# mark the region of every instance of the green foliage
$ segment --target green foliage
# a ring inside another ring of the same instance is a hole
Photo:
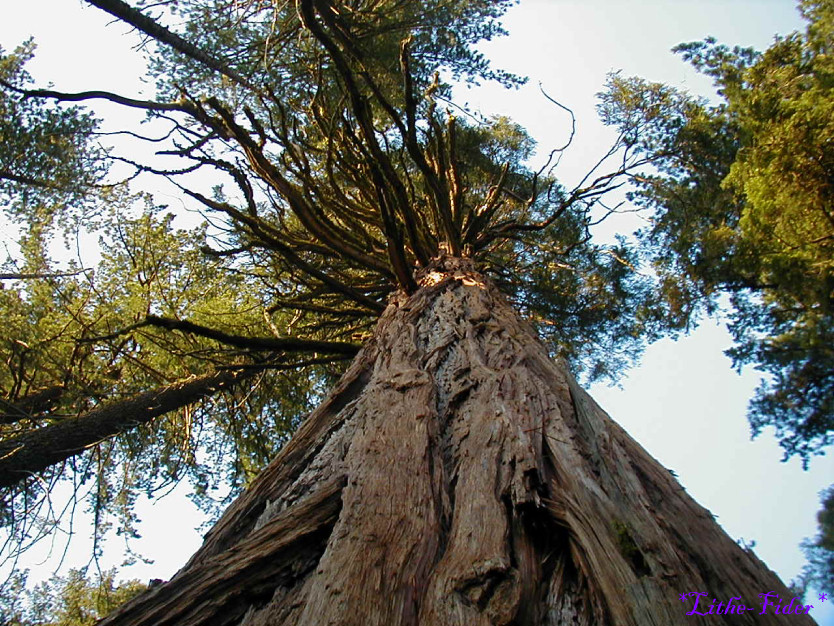
[[[807,31],[779,39],[764,53],[719,45],[712,39],[680,46],[676,49],[699,70],[713,77],[722,100],[716,105],[644,80],[613,77],[603,98],[604,119],[632,137],[638,150],[655,158],[656,172],[637,179],[633,201],[653,211],[652,226],[641,233],[644,251],[656,268],[670,317],[684,327],[702,311],[713,312],[722,294],[730,295],[730,325],[736,344],[728,353],[738,368],[749,363],[767,374],[750,405],[749,415],[754,434],[772,425],[787,455],[798,454],[804,460],[834,440],[834,309],[834,107],[834,73],[831,30],[834,2],[802,2],[801,7],[809,23]]]
[[[814,539],[807,539],[803,542],[802,547],[808,561],[800,575],[798,584],[803,590],[809,587],[826,592],[834,587],[834,484],[821,494],[822,508],[817,515],[819,531]]]
[[[390,97],[402,84],[398,58],[403,40],[410,39],[412,77],[418,92],[427,89],[437,71],[452,79],[473,82],[497,80],[509,86],[524,83],[523,78],[490,67],[488,59],[476,49],[477,43],[506,34],[498,19],[519,0],[376,0],[348,4],[335,3],[342,31],[350,35],[350,42],[338,42],[347,50],[361,56],[366,70]],[[315,38],[304,27],[300,13],[294,3],[277,3],[260,0],[181,0],[171,5],[168,18],[183,25],[181,33],[186,40],[199,43],[201,49],[214,55],[258,87],[263,86],[297,111],[303,110],[298,104],[314,95],[324,83],[332,82],[335,87],[342,80]],[[175,85],[192,87],[204,93],[255,104],[251,96],[214,71],[186,55],[163,48],[153,58],[153,68],[161,87],[173,97],[180,96]],[[448,95],[448,85],[441,90]]]
[[[140,324],[149,313],[208,325],[243,337],[264,332],[266,303],[259,299],[258,281],[239,272],[223,271],[220,261],[207,259],[201,249],[205,242],[204,229],[175,229],[172,214],[142,198],[113,193],[108,198],[109,208],[95,225],[101,235],[102,258],[94,273],[20,281],[0,289],[0,311],[5,323],[0,343],[0,438],[11,438],[88,412],[101,404],[128,400],[140,392],[240,362],[248,352],[209,339]],[[91,447],[87,452],[3,493],[0,522],[13,540],[4,547],[10,555],[52,530],[60,515],[49,495],[60,482],[75,485],[73,499],[84,503],[93,515],[97,537],[112,528],[129,538],[137,532],[133,504],[142,493],[151,496],[185,477],[195,486],[195,502],[214,514],[271,459],[321,391],[319,387],[334,368],[323,365],[291,367],[298,359],[279,359],[258,374],[252,389],[233,389]],[[35,229],[21,241],[23,260],[10,268],[16,272],[49,275],[54,271],[47,250],[49,239],[42,229]],[[286,330],[289,320],[279,315],[270,319],[271,326]]]
[[[670,329],[666,319],[661,318],[651,279],[637,272],[639,262],[633,249],[623,240],[616,246],[588,243],[574,245],[585,237],[584,215],[575,212],[562,215],[556,227],[536,236],[536,246],[518,246],[510,254],[514,259],[498,271],[497,281],[504,292],[512,296],[519,310],[530,319],[555,356],[563,359],[575,373],[590,381],[618,379],[638,358],[646,344]]]
[[[65,577],[55,576],[31,589],[26,588],[27,573],[17,574],[9,588],[9,594],[0,598],[0,621],[7,626],[90,626],[135,596],[147,589],[146,585],[136,580],[125,581],[117,584],[115,570],[101,572],[94,578],[89,578],[85,569],[71,569]]]
[[[28,97],[20,91],[31,86],[31,77],[23,67],[33,56],[35,45],[31,40],[7,54],[0,46],[0,202],[6,215],[14,220],[31,220],[36,216],[42,221],[51,220],[55,215],[66,219],[69,207],[80,208],[94,185],[99,182],[103,174],[101,152],[92,141],[98,121],[80,108],[46,104],[41,100]]]

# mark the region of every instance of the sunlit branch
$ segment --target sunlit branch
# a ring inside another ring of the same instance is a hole
[[[419,263],[425,266],[428,262],[430,254],[425,248],[425,238],[418,228],[418,222],[404,185],[391,164],[386,152],[380,151],[373,135],[367,133],[367,120],[363,119],[364,107],[361,111],[355,111],[368,139],[374,159],[381,165],[381,169],[393,191],[395,210],[401,215],[411,247]],[[399,113],[386,97],[376,82],[364,66],[363,55],[339,19],[338,12],[333,9],[328,0],[315,2],[323,21],[329,26],[339,44],[355,59],[359,66],[358,74],[371,91],[377,104],[387,113],[389,118],[398,130],[404,143],[409,143],[408,131]],[[352,102],[356,103],[357,90],[347,64],[343,59],[336,64],[346,83]],[[328,38],[324,30],[312,31],[332,54],[340,54],[339,48],[323,38]]]
[[[398,282],[409,292],[417,288],[411,269],[407,263],[402,238],[395,217],[397,201],[402,205],[403,201],[407,202],[402,184],[387,156],[378,143],[367,101],[360,93],[353,75],[341,50],[327,34],[316,19],[314,6],[325,21],[333,8],[319,0],[299,0],[299,12],[305,27],[320,41],[332,58],[335,66],[344,82],[350,98],[352,109],[365,142],[373,158],[367,165],[374,185],[385,235],[388,243],[387,248],[390,261]],[[401,206],[400,214],[407,214],[409,207]],[[389,188],[394,190],[393,197],[389,192]]]

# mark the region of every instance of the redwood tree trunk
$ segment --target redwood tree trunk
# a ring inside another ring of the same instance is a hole
[[[500,624],[537,625],[812,624],[807,616],[761,616],[761,594],[772,591],[790,602],[787,589],[761,561],[728,538],[709,512],[695,503],[669,473],[617,426],[548,354],[496,289],[465,261],[444,258],[421,278],[421,288],[411,296],[399,295],[384,312],[375,334],[324,404],[311,414],[293,439],[207,535],[204,545],[172,580],[144,594],[101,623],[111,625],[407,625],[468,626]],[[734,597],[732,614],[689,615],[698,591],[700,614]],[[739,604],[751,608],[738,615]]]

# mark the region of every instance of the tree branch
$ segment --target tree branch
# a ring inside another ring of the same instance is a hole
[[[286,352],[325,352],[352,356],[359,352],[360,346],[345,342],[331,342],[297,338],[249,337],[232,335],[184,320],[179,320],[152,315],[147,315],[146,324],[156,327],[180,331],[216,340],[222,343],[245,349],[266,350]]]
[[[257,91],[250,81],[239,74],[221,61],[215,58],[121,0],[86,0],[86,2],[103,10],[156,40],[171,47],[177,51],[224,75],[245,87]]]
[[[84,338],[80,342],[87,343],[105,341],[123,335],[139,328],[150,326],[171,330],[175,330],[212,339],[224,344],[248,350],[280,352],[318,352],[354,356],[362,347],[352,343],[305,339],[292,337],[283,338],[267,337],[248,337],[237,335],[233,335],[188,321],[153,315],[148,315],[144,321],[138,322],[108,335]]]
[[[388,158],[379,145],[367,100],[359,91],[352,72],[340,49],[324,30],[316,18],[316,11],[325,21],[332,7],[317,0],[300,0],[298,4],[299,12],[303,24],[324,47],[330,55],[338,72],[344,81],[351,103],[351,107],[365,142],[374,159],[368,164],[378,199],[379,209],[387,242],[388,255],[398,283],[410,292],[416,290],[417,286],[406,258],[401,234],[394,216],[395,205],[404,203],[402,182],[396,174]],[[394,191],[393,198],[389,192],[389,186]],[[409,209],[405,208],[400,212],[405,215]]]
[[[25,97],[48,98],[64,102],[82,101],[94,99],[102,99],[133,108],[156,111],[180,111],[194,115],[193,108],[181,103],[164,103],[134,99],[109,92],[97,90],[75,93],[68,93],[45,89],[22,89],[4,81],[0,80],[0,85],[21,94]]]
[[[237,221],[247,226],[266,248],[277,252],[291,264],[307,274],[317,279],[338,293],[342,293],[357,302],[379,313],[383,311],[385,306],[353,288],[335,279],[325,272],[318,270],[299,256],[292,247],[281,240],[282,234],[273,227],[259,218],[255,218],[242,212],[227,204],[218,202],[186,188],[180,187],[185,193],[201,202],[211,209],[225,213]],[[383,274],[388,277],[388,271]]]
[[[58,278],[75,276],[93,271],[93,268],[83,268],[76,271],[69,272],[41,273],[4,273],[0,274],[0,280],[20,280],[35,279]]]
[[[159,416],[188,405],[213,394],[255,374],[259,370],[238,368],[211,373],[178,381],[164,387],[144,392],[123,400],[106,404],[78,417],[67,419],[11,438],[0,442],[0,488],[12,486],[33,474],[83,452],[99,443],[150,421]]]

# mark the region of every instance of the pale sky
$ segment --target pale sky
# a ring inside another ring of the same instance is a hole
[[[596,401],[658,460],[674,472],[697,502],[711,510],[732,538],[756,542],[755,552],[788,584],[805,562],[798,543],[815,534],[820,491],[834,481],[834,460],[831,455],[813,458],[809,471],[803,471],[798,460],[781,463],[782,453],[769,430],[751,443],[745,408],[759,379],[753,370],[737,375],[721,352],[732,345],[723,325],[708,320],[692,334],[675,342],[666,339],[650,347],[639,365],[622,382],[622,389],[597,385],[590,390]],[[804,27],[791,0],[525,0],[506,17],[510,36],[484,47],[498,67],[530,76],[529,86],[508,93],[490,86],[464,97],[485,113],[506,114],[525,126],[545,152],[563,142],[569,131],[568,118],[539,94],[538,83],[553,97],[574,110],[577,118],[577,139],[558,173],[570,183],[607,149],[612,136],[595,121],[594,94],[602,89],[607,72],[616,70],[680,86],[698,94],[711,95],[710,84],[668,51],[675,44],[712,35],[724,43],[766,48],[775,35]],[[0,43],[7,50],[33,34],[40,47],[30,70],[41,84],[52,81],[58,89],[73,91],[98,88],[137,96],[143,87],[137,80],[143,68],[141,56],[129,47],[137,41],[122,24],[111,24],[102,12],[73,0],[3,0]],[[178,493],[143,509],[142,540],[136,544],[137,551],[156,560],[155,565],[126,568],[123,577],[168,579],[199,545],[201,537],[194,529],[201,519]],[[819,623],[834,625],[834,600],[821,604],[813,593],[805,601],[816,606],[810,613]],[[64,561],[66,567],[83,563],[84,529],[77,528],[79,544]],[[37,565],[44,555],[33,556],[26,565],[33,568],[32,581],[48,576],[50,563]],[[118,539],[106,546],[105,566],[120,563]],[[103,116],[113,113],[114,107],[100,109]]]

